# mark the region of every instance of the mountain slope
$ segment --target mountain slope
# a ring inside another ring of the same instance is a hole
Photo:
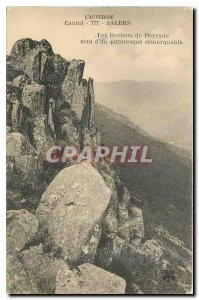
[[[192,104],[190,100],[192,97],[192,88],[185,85],[176,84],[167,82],[137,82],[130,80],[126,80],[122,81],[105,83],[95,83],[95,91],[97,102],[108,107],[117,113],[121,113],[127,117],[149,133],[161,140],[180,147],[191,152],[192,144],[192,139],[191,135],[192,129]]]
[[[96,123],[103,133],[102,138],[104,144],[111,145],[116,145],[120,144],[127,145],[131,144],[134,145],[149,145],[153,163],[147,166],[143,165],[115,164],[114,168],[117,172],[131,193],[133,199],[137,206],[140,206],[143,210],[146,234],[150,234],[150,228],[152,224],[165,226],[171,233],[177,236],[189,246],[191,242],[191,169],[190,162],[183,156],[183,152],[179,152],[171,150],[170,146],[151,137],[142,131],[133,123],[124,117],[97,103],[96,108]]]

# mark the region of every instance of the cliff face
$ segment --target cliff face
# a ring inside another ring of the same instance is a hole
[[[100,144],[101,135],[95,124],[95,99],[93,81],[90,77],[88,81],[83,78],[85,62],[81,60],[67,61],[59,55],[53,53],[51,45],[45,40],[38,42],[27,38],[16,42],[7,61],[7,206],[8,210],[7,217],[8,284],[7,289],[10,294],[23,293],[72,294],[76,293],[85,294],[116,294],[128,293],[132,294],[185,293],[190,290],[191,254],[180,241],[161,228],[156,228],[154,237],[147,240],[145,236],[142,210],[137,207],[127,189],[109,164],[104,162],[96,167],[87,162],[79,163],[73,162],[73,166],[66,164],[64,169],[47,165],[43,161],[43,155],[50,146],[59,143],[81,147],[88,145],[95,147]]]
[[[7,59],[7,99],[8,103],[7,118],[8,128],[9,132],[18,131],[24,134],[35,148],[40,151],[46,150],[46,146],[52,144],[55,140],[64,144],[67,143],[82,147],[89,138],[91,145],[93,137],[100,134],[95,127],[94,116],[94,94],[93,81],[90,77],[88,81],[83,78],[85,62],[81,60],[73,60],[69,62],[64,59],[60,55],[54,54],[50,44],[45,40],[39,42],[28,39],[23,39],[16,42],[12,49],[10,56]],[[92,137],[89,135],[92,131]]]

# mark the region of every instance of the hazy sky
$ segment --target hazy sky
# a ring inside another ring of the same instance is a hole
[[[109,8],[86,7],[78,8],[69,8],[63,7],[59,8],[29,7],[10,7],[7,11],[7,53],[10,53],[13,45],[17,40],[27,37],[37,40],[46,39],[50,42],[55,53],[58,53],[67,59],[79,58],[85,60],[86,64],[84,77],[93,77],[95,81],[101,82],[123,80],[129,79],[137,81],[171,81],[183,83],[192,83],[192,10],[188,8]],[[169,33],[172,41],[174,38],[183,40],[183,45],[173,46],[175,45],[167,46],[139,45],[135,46],[131,45],[81,45],[79,40],[95,38],[98,33],[128,33],[133,34],[138,33]],[[110,26],[104,25],[98,26],[64,26],[65,20],[77,21],[84,20],[84,14],[113,14],[116,20],[131,20],[132,26]]]

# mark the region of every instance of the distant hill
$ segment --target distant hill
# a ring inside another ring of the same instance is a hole
[[[191,243],[191,190],[191,167],[190,160],[186,158],[186,153],[179,149],[157,140],[146,133],[133,123],[123,116],[118,114],[99,104],[96,104],[96,123],[103,133],[103,143],[109,145],[116,145],[120,144],[127,145],[139,145],[141,144],[150,146],[153,163],[147,166],[141,165],[117,164],[113,165],[118,174],[131,193],[134,203],[143,209],[146,234],[150,234],[150,225],[163,225],[173,234],[177,236],[186,243],[189,247]]]
[[[167,82],[138,82],[130,80],[126,80],[122,81],[105,83],[95,83],[95,87],[96,101],[99,103],[108,107],[114,111],[128,117],[132,121],[138,125],[144,130],[161,140],[177,146],[190,152],[191,154],[192,144],[192,104],[190,100],[192,97],[192,88],[185,85],[176,84]]]

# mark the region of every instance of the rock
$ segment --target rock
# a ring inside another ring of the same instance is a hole
[[[20,250],[28,243],[34,238],[38,230],[38,223],[37,218],[26,210],[22,209],[23,210],[11,210],[7,212],[7,247],[8,253],[15,253]]]
[[[46,85],[48,94],[52,97],[57,98],[58,95],[63,82],[66,76],[68,65],[69,63],[59,55],[54,55],[49,57],[47,57],[42,71],[40,69],[40,73],[39,78],[36,78],[35,80],[45,85]],[[42,61],[42,59],[38,54],[38,59]]]
[[[61,255],[65,260],[76,261],[81,254],[83,245],[89,237],[89,233],[102,217],[107,207],[110,198],[111,192],[105,184],[101,176],[89,162],[83,162],[82,163],[63,169],[55,178],[42,196],[41,201],[36,212],[36,214],[42,227],[47,229],[48,235],[47,239],[56,249],[60,248]]]
[[[32,144],[38,151],[43,153],[47,151],[49,147],[50,147],[54,144],[54,140],[51,133],[50,128],[47,121],[48,109],[46,94],[46,90],[45,86],[37,84],[32,85],[27,85],[23,90],[22,97],[22,101],[23,107],[27,110],[24,113],[23,118],[27,128],[28,128],[27,133]]]
[[[98,171],[102,176],[104,180],[107,185],[111,190],[112,191],[116,191],[117,187],[117,185],[120,185],[121,183],[121,182],[115,171],[113,169],[110,164],[104,162],[104,163],[97,165],[97,169]]]
[[[24,198],[21,192],[19,191],[17,191],[7,190],[6,196],[7,208],[8,210],[13,209],[19,209],[23,208]]]
[[[30,84],[31,82],[30,77],[29,79],[28,75],[24,74],[20,75],[19,75],[12,80],[14,81],[12,81],[14,86],[15,86],[21,90],[23,90],[23,89],[25,86]]]
[[[93,148],[96,150],[99,145],[101,145],[102,141],[101,137],[101,133],[100,130],[98,130],[95,126],[94,128],[95,132],[94,134],[92,133],[93,127],[90,127],[90,132],[92,143]]]
[[[79,146],[80,144],[80,138],[79,133],[77,129],[74,125],[73,119],[65,117],[64,123],[61,126],[59,134],[59,138],[64,141],[68,145]]]
[[[6,65],[6,79],[7,81],[11,81],[16,77],[24,73],[22,72],[24,71],[16,69],[10,62],[7,62]]]
[[[8,134],[6,139],[7,145],[7,155],[10,156],[17,156],[27,154],[36,155],[37,153],[35,150],[28,141],[21,133],[17,132],[13,132],[9,134]]]
[[[41,153],[42,153],[46,154],[47,150],[54,145],[54,140],[52,136],[48,126],[47,125],[47,116],[44,114],[43,114],[39,117],[33,118],[30,125],[31,131],[32,143],[37,150]]]
[[[144,227],[142,211],[140,208],[134,206],[130,208],[129,207],[130,214],[129,212],[130,219],[129,223],[130,231],[130,240],[129,242],[133,244],[140,244],[142,240],[144,237]]]
[[[22,295],[27,294],[37,294],[38,292],[32,281],[31,281],[19,260],[18,260],[17,256],[15,257],[8,254],[7,255],[7,269],[6,267],[7,275],[7,293],[10,294],[18,294]]]
[[[131,282],[132,283],[128,283],[126,286],[126,288],[125,293],[128,294],[132,295],[133,294],[144,294],[140,289],[135,283]]]
[[[82,80],[83,72],[84,72],[85,62],[81,60],[72,60],[69,65],[68,68],[67,75],[62,85],[62,92],[65,97],[65,101],[69,103],[70,104],[72,103],[72,99],[74,90],[76,83],[78,83]]]
[[[116,236],[118,228],[118,223],[117,212],[118,202],[117,193],[118,192],[114,191],[111,196],[111,198],[107,209],[104,217],[103,224],[103,234],[107,236],[112,235]]]
[[[84,244],[82,248],[82,253],[80,257],[78,258],[77,265],[85,263],[83,262],[88,262],[92,263],[94,262],[96,253],[99,245],[99,241],[101,237],[102,231],[102,227],[100,222],[97,224],[96,224],[90,232],[88,238]]]
[[[88,93],[89,101],[90,113],[88,117],[89,123],[89,129],[93,127],[91,126],[95,126],[95,120],[94,116],[95,110],[95,97],[94,90],[93,79],[91,78],[89,78],[88,83]]]
[[[79,122],[84,118],[84,121],[82,121],[82,124],[86,122],[87,128],[89,123],[89,118],[88,111],[91,109],[87,106],[89,106],[88,91],[88,84],[86,80],[82,79],[85,63],[84,61],[80,60],[72,60],[69,65],[67,74],[65,80],[63,81],[62,88],[62,94],[63,100],[61,101],[68,103],[73,111],[74,111]],[[85,121],[86,117],[88,119]]]
[[[11,131],[11,127],[10,126],[6,126],[6,134],[9,134]]]
[[[176,237],[172,235],[162,226],[159,226],[154,229],[154,238],[161,247],[162,254],[162,258],[159,263],[159,271],[160,275],[157,279],[157,288],[156,293],[175,294],[189,294],[192,289],[192,255],[190,250],[185,247],[183,242]],[[150,247],[149,245],[146,246]]]
[[[150,261],[154,262],[158,262],[161,258],[163,254],[162,248],[158,242],[155,240],[153,239],[145,241],[143,244],[140,245],[140,249],[144,250],[147,254]]]
[[[129,214],[128,209],[129,202],[130,198],[130,195],[127,189],[128,188],[123,187],[123,185],[121,185],[117,187],[118,206],[117,208],[118,220],[118,236],[125,240],[125,241],[129,242],[130,234]]]
[[[125,294],[125,282],[122,278],[117,276],[91,264],[83,264],[72,270],[68,269],[62,270],[58,272],[56,283],[56,294],[85,294],[89,295],[96,294]]]
[[[41,176],[43,168],[42,166],[40,157],[38,156],[38,152],[34,149],[26,138],[22,134],[14,132],[7,135],[7,181],[8,187],[19,190],[20,189],[29,189],[29,192],[38,191],[43,188],[43,180]]]
[[[22,96],[22,102],[23,106],[27,109],[30,114],[31,117],[38,117],[45,113],[46,111],[46,101],[47,103],[46,94],[46,90],[45,86],[37,84],[33,84],[35,85],[28,85],[23,89]]]
[[[37,72],[35,70],[36,66],[34,65],[38,65],[37,61],[35,61],[35,57],[40,53],[40,57],[43,54],[50,55],[48,56],[53,55],[52,47],[51,46],[46,40],[42,40],[41,42],[36,41],[26,38],[28,39],[22,39],[17,41],[14,45],[11,51],[10,58],[10,60],[15,67],[20,70],[25,74],[26,74],[33,80],[37,79],[39,77],[37,73],[38,72],[39,72],[39,68],[37,68]],[[43,65],[44,64],[41,64],[41,69]]]
[[[6,117],[7,125],[11,127],[10,129],[13,131],[18,131],[20,130],[21,122],[21,106],[20,102],[17,97],[15,93],[13,93],[7,95],[6,112]]]
[[[16,96],[18,100],[19,99],[21,98],[21,91],[19,87],[13,84],[15,83],[7,81],[6,84],[6,91],[7,99],[12,95]]]
[[[117,236],[109,236],[107,237],[102,235],[102,236],[98,245],[97,252],[96,250],[95,256],[94,263],[104,269],[114,273],[120,276],[125,277],[124,268],[122,264],[121,263],[121,257],[123,246],[124,248],[125,241]]]
[[[23,39],[16,42],[11,51],[10,59],[12,63],[17,69],[22,70],[25,74],[29,76],[31,80],[46,85],[47,91],[49,96],[54,97],[58,95],[63,81],[66,75],[68,64],[68,62],[59,55],[56,55],[53,53],[51,45],[45,40],[40,41],[40,42],[29,39]]]
[[[126,244],[122,250],[121,257],[121,259],[120,257],[122,263],[126,269],[129,269],[129,272],[136,272],[136,270],[143,269],[144,266],[149,266],[151,262],[152,264],[158,262],[162,254],[161,248],[158,244],[151,241],[148,241],[139,247],[128,244]]]
[[[66,161],[66,168],[61,171],[63,165],[53,166],[41,158],[48,148],[56,143],[60,145],[71,144],[81,150],[86,144],[94,149],[101,144],[101,134],[95,124],[95,99],[93,79],[83,80],[85,62],[81,60],[73,60],[69,63],[59,55],[54,54],[51,46],[45,39],[39,42],[31,39],[23,39],[16,42],[7,60],[7,84],[6,88],[7,118],[7,206],[9,210],[7,215],[8,269],[8,292],[12,293],[73,294],[97,294],[124,293],[124,280],[117,276],[124,278],[127,282],[125,294],[181,294],[190,293],[192,286],[192,260],[191,253],[182,242],[160,226],[150,229],[148,223],[145,234],[142,210],[135,206],[135,200],[124,186],[113,167],[104,160],[95,168],[87,162],[78,164],[75,159]],[[48,183],[49,185],[44,193],[40,202],[41,195]],[[36,217],[32,214],[36,209],[39,225]],[[87,263],[94,263],[96,267]]]
[[[87,84],[86,80],[81,80],[79,83],[78,80],[74,87],[72,97],[71,104],[71,108],[75,113],[80,123],[81,120],[83,115],[83,111],[86,109],[87,112],[86,106],[87,94],[88,91]]]
[[[56,287],[56,277],[59,270],[66,268],[66,263],[63,261],[54,257],[49,256],[48,254],[43,252],[42,244],[38,244],[40,245],[31,247],[27,250],[22,251],[20,254],[20,260],[23,266],[29,277],[38,289],[38,293],[45,294],[54,294]]]
[[[165,250],[163,251],[172,258],[173,256],[174,260],[176,260],[183,266],[181,267],[189,268],[191,264],[192,259],[192,255],[190,250],[186,248],[183,242],[176,237],[170,234],[164,227],[160,226],[159,226],[155,228],[154,237],[162,247]],[[177,255],[174,254],[178,253],[177,254]]]

